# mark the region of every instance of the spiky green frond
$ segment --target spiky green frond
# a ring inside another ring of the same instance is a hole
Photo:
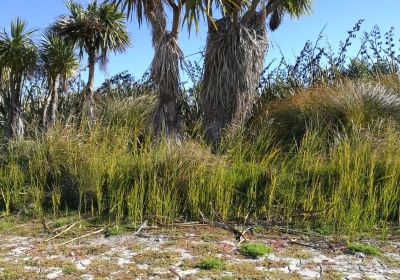
[[[212,8],[218,9],[222,14],[226,14],[227,10],[235,7],[244,14],[251,9],[258,6],[261,9],[266,9],[273,8],[269,12],[271,15],[272,22],[269,23],[276,29],[280,24],[284,15],[287,14],[293,17],[299,17],[310,12],[312,6],[313,0],[235,0],[187,0],[185,3],[186,10],[185,19],[190,29],[194,24],[197,28],[202,15],[211,18],[212,14]]]
[[[50,76],[54,77],[60,75],[67,77],[72,75],[78,67],[78,61],[74,52],[74,45],[66,41],[62,38],[51,32],[46,32],[43,39],[41,43],[41,48],[40,53],[45,66]]]
[[[270,0],[270,7],[274,8],[270,11],[271,15],[269,19],[269,26],[272,31],[276,30],[281,24],[285,14],[287,14],[292,17],[298,18],[303,15],[311,12],[311,8],[312,6],[313,0],[281,0],[283,1],[275,0],[276,1]]]
[[[91,2],[86,8],[78,3],[71,1],[66,4],[69,11],[69,15],[65,15],[60,17],[51,29],[67,41],[77,46],[80,51],[80,57],[85,52],[90,52],[95,51],[99,57],[106,57],[108,51],[121,52],[125,50],[131,43],[127,28],[125,14],[119,11],[115,5],[107,3],[103,3],[99,5],[96,1]]]
[[[312,6],[313,0],[284,0],[286,1],[282,1],[284,9],[284,11],[288,14],[293,17],[299,17],[310,12],[311,12],[311,8]]]
[[[145,8],[149,6],[149,2],[151,2],[152,1],[140,0],[107,0],[107,2],[109,2],[119,7],[124,11],[126,11],[127,17],[131,19],[132,19],[134,13],[136,15],[139,25],[141,24],[143,20],[143,16],[145,13]]]
[[[32,40],[32,37],[35,31],[36,30],[29,30],[27,27],[27,23],[18,17],[16,20],[11,22],[11,26],[9,34],[5,29],[0,34],[0,66],[9,68],[12,72],[17,73],[23,74],[32,70],[35,66],[37,54],[37,50],[35,45]]]

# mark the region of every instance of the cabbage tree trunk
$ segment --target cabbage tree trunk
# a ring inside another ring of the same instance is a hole
[[[94,91],[94,81],[95,73],[96,55],[96,51],[91,49],[88,53],[89,70],[88,77],[88,81],[86,86],[84,104],[82,104],[84,108],[83,112],[81,113],[85,113],[88,118],[89,124],[89,126],[92,126],[95,120],[95,112]]]
[[[161,1],[156,0],[151,3],[146,11],[146,15],[152,27],[153,45],[155,52],[151,67],[151,78],[155,85],[158,92],[158,98],[156,106],[153,113],[152,122],[152,126],[154,131],[157,136],[163,135],[170,136],[175,136],[179,134],[179,116],[177,106],[177,97],[179,93],[179,87],[180,83],[179,74],[179,57],[181,53],[177,42],[178,38],[179,19],[182,6],[177,6],[173,7],[173,24],[171,32],[167,31],[167,25],[165,12]]]
[[[49,76],[48,86],[49,90],[49,94],[44,108],[43,117],[43,125],[44,129],[46,129],[55,125],[56,121],[57,110],[58,102],[58,95],[56,81],[56,77],[55,77],[50,78]]]
[[[56,84],[54,81],[53,88],[51,93],[50,104],[50,114],[49,123],[51,127],[55,126],[57,118],[58,99],[58,93],[56,85]]]
[[[179,53],[180,51],[176,39],[170,34],[166,34],[159,44],[155,52],[155,56],[152,65],[152,78],[158,89],[158,100],[153,115],[153,128],[157,136],[164,134],[167,136],[171,136],[179,134],[179,117],[176,100],[179,93]]]
[[[203,123],[207,141],[213,145],[214,149],[218,146],[224,130],[233,130],[242,124],[250,117],[256,96],[260,77],[262,72],[264,59],[267,49],[267,38],[265,22],[266,13],[264,11],[259,13],[255,12],[248,20],[234,19],[226,17],[216,22],[217,30],[210,23],[209,28],[205,57],[204,73],[202,89],[200,100],[203,113]]]
[[[23,136],[24,131],[24,127],[22,118],[21,113],[21,98],[22,76],[18,75],[11,75],[10,80],[10,102],[9,106],[7,126],[6,133],[7,138],[11,139],[14,138],[19,138]]]

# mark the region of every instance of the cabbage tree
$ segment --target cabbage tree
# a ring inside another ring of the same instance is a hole
[[[74,52],[74,45],[66,41],[62,38],[51,32],[47,32],[42,40],[40,52],[41,56],[47,76],[49,94],[48,99],[45,105],[43,116],[43,123],[44,127],[48,126],[52,126],[55,124],[57,117],[58,99],[59,99],[57,87],[57,80],[59,85],[59,87],[66,91],[66,84],[67,80],[77,69],[79,64],[76,56]]]
[[[283,17],[287,14],[294,18],[310,11],[312,0],[254,0],[250,1],[240,0],[194,0],[187,2],[186,17],[189,23],[198,22],[200,15],[206,13],[208,18],[208,34],[205,57],[202,89],[200,97],[207,140],[216,147],[224,130],[234,128],[248,119],[252,110],[268,44],[267,31],[267,22],[271,31],[276,30],[281,24]],[[213,18],[216,9],[222,16],[217,19]]]
[[[27,23],[18,17],[16,20],[11,21],[10,32],[3,30],[0,34],[0,61],[2,76],[3,80],[6,74],[9,85],[9,87],[5,98],[8,104],[6,135],[8,138],[23,137],[24,128],[22,116],[21,100],[22,98],[22,89],[25,78],[31,73],[32,73],[36,65],[37,55],[37,49],[32,39],[34,31],[27,28]]]
[[[177,97],[179,93],[180,80],[179,75],[179,60],[181,53],[178,43],[179,32],[183,15],[185,0],[109,0],[122,8],[131,17],[135,15],[140,25],[145,18],[150,24],[152,35],[152,41],[155,52],[151,66],[151,76],[158,93],[158,101],[154,110],[152,121],[154,131],[157,135],[164,134],[171,136],[175,136],[179,134],[179,118],[177,106]],[[168,28],[166,10],[168,9],[172,10],[172,23],[170,28]]]
[[[95,68],[96,62],[100,61],[103,65],[107,63],[108,56],[110,51],[117,52],[124,52],[131,43],[127,28],[125,14],[119,11],[115,5],[107,3],[98,4],[97,1],[91,1],[86,7],[76,2],[71,1],[67,3],[69,14],[59,17],[56,22],[52,27],[53,32],[62,37],[65,41],[70,43],[79,48],[79,52],[81,59],[86,52],[88,59],[88,79],[84,95],[84,102],[81,104],[86,107],[90,122],[92,123],[95,117],[94,108],[94,90]]]

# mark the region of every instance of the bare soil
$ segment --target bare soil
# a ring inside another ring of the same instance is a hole
[[[149,227],[143,230],[140,236],[135,235],[133,230],[126,230],[122,233],[106,237],[101,226],[97,227],[80,222],[66,221],[60,223],[47,221],[44,226],[42,221],[19,222],[0,219],[0,279],[158,279],[376,279],[400,279],[400,238],[392,237],[385,240],[362,239],[361,242],[375,246],[382,252],[377,256],[370,256],[363,253],[349,253],[345,242],[338,238],[306,234],[300,232],[289,234],[278,229],[259,228],[257,232],[246,236],[249,242],[262,243],[272,248],[272,253],[257,259],[248,258],[240,253],[234,234],[228,230],[199,224],[190,224],[161,227]],[[205,259],[210,257],[220,259],[223,266],[214,269],[204,270],[199,268],[199,264]]]

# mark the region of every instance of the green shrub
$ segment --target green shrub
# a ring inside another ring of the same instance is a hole
[[[202,260],[197,266],[201,269],[205,270],[218,269],[222,268],[223,264],[223,262],[219,259],[211,257],[210,257]]]
[[[379,248],[369,244],[360,243],[356,242],[349,242],[347,245],[349,252],[353,254],[358,253],[356,252],[363,253],[369,255],[375,256],[380,255],[380,251]]]
[[[108,237],[122,234],[123,233],[126,231],[125,228],[124,228],[120,226],[114,226],[112,227],[108,227],[105,231],[105,236]]]
[[[240,247],[239,249],[242,254],[246,256],[254,258],[261,257],[272,252],[272,249],[269,247],[263,244],[251,243],[243,243]]]

